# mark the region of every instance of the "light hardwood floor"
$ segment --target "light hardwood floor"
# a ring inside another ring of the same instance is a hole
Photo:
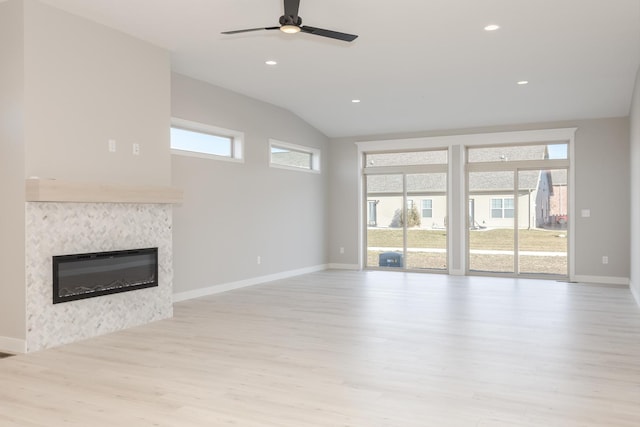
[[[462,426],[485,427],[530,426],[640,426],[640,310],[626,288],[539,281],[380,272],[351,272],[325,271],[176,304],[174,318],[47,351],[0,360],[0,427],[62,426],[173,426],[310,427],[316,426],[365,427]]]

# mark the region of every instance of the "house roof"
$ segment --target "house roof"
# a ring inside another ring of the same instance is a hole
[[[566,186],[568,181],[567,176],[568,175],[566,170],[552,170],[551,173],[551,177],[552,185],[557,186]]]
[[[290,110],[329,137],[391,134],[552,121],[628,116],[640,55],[640,3],[636,0],[595,1],[587,0],[566,0],[517,2],[468,0],[444,1],[372,2],[368,0],[332,1],[301,0],[299,14],[307,25],[360,35],[352,44],[302,33],[289,36],[278,31],[258,31],[234,35],[220,35],[222,31],[278,25],[278,18],[283,12],[283,0],[180,0],[42,0],[43,2],[119,30],[170,50],[172,70]],[[500,30],[490,32],[482,29],[489,24],[499,24]],[[268,59],[278,61],[276,66],[264,65]],[[528,79],[529,85],[515,84]],[[351,103],[357,97],[362,103]]]
[[[526,145],[524,146],[484,147],[469,150],[469,160],[477,163],[516,160],[540,160],[547,157],[546,145]],[[469,192],[506,192],[513,191],[514,183],[513,172],[469,172]],[[402,163],[411,165],[419,163],[418,156],[425,164],[436,158],[443,158],[437,153],[425,152],[420,154],[412,153],[386,153],[379,155],[367,155],[367,163],[372,159],[374,164],[367,164],[370,167],[397,165]],[[433,193],[446,191],[446,174],[415,174],[407,175],[407,187],[409,193]],[[402,175],[369,175],[367,181],[367,193],[380,194],[402,194]],[[518,175],[518,185],[521,190],[535,190],[539,183],[540,171],[520,171]]]

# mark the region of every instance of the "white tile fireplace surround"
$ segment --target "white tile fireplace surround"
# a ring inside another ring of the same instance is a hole
[[[27,200],[26,207],[26,310],[27,317],[26,352],[32,352],[167,318],[173,316],[172,297],[172,206],[168,203],[130,203],[99,201],[101,197],[95,198],[95,189],[88,191],[93,194],[91,203],[54,201],[57,199],[80,199],[84,197],[37,197],[29,196],[29,183],[27,183]],[[60,255],[145,248],[158,246],[158,287],[149,288],[56,304],[52,303],[52,256]],[[110,196],[103,199],[119,200]]]

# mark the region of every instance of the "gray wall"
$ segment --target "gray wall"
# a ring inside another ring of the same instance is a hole
[[[170,115],[170,59],[168,51],[114,30],[45,5],[35,0],[25,0],[25,104],[26,176],[95,182],[169,185],[171,179],[168,126]],[[132,145],[135,141],[141,145],[141,156],[132,156]],[[108,139],[116,139],[117,152],[108,153]]]
[[[630,278],[630,238],[629,234],[630,210],[629,193],[630,189],[629,140],[629,118],[619,118],[577,122],[575,155],[576,175],[575,191],[577,216],[576,220],[576,275]],[[591,218],[580,218],[580,210],[589,208],[591,212]],[[601,258],[605,255],[609,257],[609,264],[603,266]]]
[[[591,218],[573,218],[576,222],[576,275],[627,279],[630,272],[629,254],[630,242],[628,225],[630,220],[629,184],[630,172],[628,159],[629,151],[629,118],[604,119],[531,124],[475,129],[454,130],[396,135],[367,136],[332,140],[330,147],[331,174],[330,189],[330,210],[329,263],[356,264],[358,260],[358,225],[357,210],[361,197],[357,190],[358,174],[356,141],[381,140],[449,135],[571,127],[577,127],[575,142],[576,202],[577,211],[590,208]],[[609,256],[609,264],[603,265],[601,261],[603,255]],[[339,247],[345,247],[344,256],[339,253]]]
[[[630,261],[631,265],[631,288],[639,305],[640,303],[640,201],[640,69],[639,71],[636,80],[630,116],[630,130],[631,152],[630,158],[631,176],[631,234],[631,257]]]
[[[25,222],[24,207],[24,144],[23,121],[24,99],[23,56],[23,12],[22,3],[15,1],[0,3],[0,55],[2,59],[0,70],[0,194],[2,200],[0,218],[0,270],[2,274],[0,285],[0,337],[22,340],[26,337],[25,324],[25,309],[24,226]]]
[[[328,225],[326,212],[328,180],[327,137],[288,111],[175,73],[172,79],[172,116],[179,118],[244,132],[245,136],[245,162],[239,163],[172,155],[173,185],[184,190],[184,203],[174,207],[174,292],[179,293],[322,265],[326,263],[326,247]],[[322,149],[321,174],[269,168],[268,138]],[[261,265],[256,264],[258,255],[262,260]]]

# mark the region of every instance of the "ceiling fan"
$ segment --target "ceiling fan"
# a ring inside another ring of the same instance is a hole
[[[234,34],[254,31],[267,30],[280,30],[286,33],[291,34],[300,32],[351,42],[359,36],[350,34],[329,30],[308,26],[303,26],[301,17],[298,14],[300,0],[284,0],[284,14],[279,19],[280,26],[266,27],[238,30],[221,32],[224,34]]]

